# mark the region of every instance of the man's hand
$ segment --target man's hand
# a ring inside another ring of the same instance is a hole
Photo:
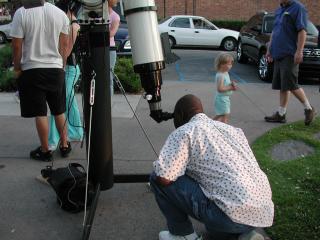
[[[15,78],[19,78],[22,73],[21,69],[14,69],[15,74]]]
[[[301,51],[296,51],[296,52],[294,56],[294,63],[296,64],[300,64],[303,60],[303,52]]]
[[[268,63],[274,62],[273,61],[273,60],[272,56],[269,51],[269,49],[266,54],[266,58]]]
[[[157,183],[158,183],[163,186],[167,186],[171,184],[172,183],[174,182],[172,181],[171,181],[165,178],[158,176],[156,178]]]
[[[237,81],[236,80],[232,80],[231,83],[232,91],[234,91],[238,90]]]

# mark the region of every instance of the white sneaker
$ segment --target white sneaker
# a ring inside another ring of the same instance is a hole
[[[161,231],[159,234],[159,240],[202,240],[202,237],[197,235],[195,232],[191,234],[183,236],[173,235],[168,231]]]
[[[18,103],[20,103],[20,98],[19,93],[17,90],[14,94],[14,96],[13,96],[15,101]]]
[[[264,240],[264,236],[256,231],[254,230],[251,231],[247,233],[241,234],[238,238],[238,240]]]
[[[57,148],[57,146],[55,145],[49,145],[48,149],[51,151],[55,151]]]

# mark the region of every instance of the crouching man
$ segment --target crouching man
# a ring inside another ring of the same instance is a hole
[[[207,230],[214,239],[220,239],[238,234],[238,240],[264,240],[263,235],[255,231],[255,227],[269,227],[273,224],[274,210],[271,189],[267,177],[260,168],[251,150],[247,140],[242,130],[211,119],[204,114],[201,102],[198,98],[192,95],[186,95],[177,102],[174,112],[174,123],[176,130],[171,133],[162,149],[158,160],[154,162],[154,171],[149,179],[159,207],[166,219],[169,231],[163,231],[159,233],[159,240],[176,240],[183,239],[192,240],[203,239],[195,233],[189,215],[204,224]]]

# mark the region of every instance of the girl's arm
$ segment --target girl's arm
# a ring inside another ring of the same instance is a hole
[[[70,25],[70,31],[68,36],[68,40],[67,55],[68,56],[70,55],[73,48],[75,42],[77,38],[78,32],[80,28],[80,25],[78,23],[74,22]],[[69,14],[71,21],[76,20],[76,18],[72,13],[71,17]]]
[[[235,87],[232,85],[225,86],[224,84],[224,80],[223,76],[219,76],[217,83],[217,91],[221,93],[229,91],[231,91],[235,90]]]
[[[109,31],[110,29],[110,38],[115,36],[120,24],[120,18],[114,18],[114,20],[112,22]]]

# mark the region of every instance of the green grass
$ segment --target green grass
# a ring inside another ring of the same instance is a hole
[[[261,167],[267,175],[271,185],[275,207],[275,214],[274,223],[271,228],[265,229],[273,240],[303,240],[307,239],[314,240],[320,239],[320,142],[313,135],[320,132],[320,118],[317,118],[310,126],[306,127],[303,122],[298,122],[282,126],[271,130],[259,138],[253,143],[252,148]],[[315,154],[288,161],[277,161],[272,159],[271,154],[272,147],[276,144],[288,140],[298,140],[302,141],[315,149]]]

